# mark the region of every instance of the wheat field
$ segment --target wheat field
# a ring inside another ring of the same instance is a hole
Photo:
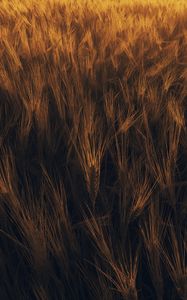
[[[0,0],[0,299],[5,300],[152,300],[187,300],[187,79],[187,5],[185,1],[111,0],[55,0]]]

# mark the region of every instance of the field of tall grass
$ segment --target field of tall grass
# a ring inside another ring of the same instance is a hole
[[[187,300],[187,79],[187,5],[185,1],[111,0],[66,1],[0,0],[0,299],[5,300],[150,300]]]

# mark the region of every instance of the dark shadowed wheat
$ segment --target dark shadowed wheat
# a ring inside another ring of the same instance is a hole
[[[134,300],[187,300],[187,103],[187,6],[185,0],[134,0],[47,0],[0,0],[0,7],[0,294],[1,300],[111,300],[115,299]]]

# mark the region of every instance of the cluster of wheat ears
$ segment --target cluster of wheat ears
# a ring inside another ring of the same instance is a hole
[[[187,300],[187,294],[187,65],[187,8],[184,1],[132,1],[112,0],[66,1],[0,0],[0,300],[111,300],[115,299],[134,300],[138,299],[153,300]]]

